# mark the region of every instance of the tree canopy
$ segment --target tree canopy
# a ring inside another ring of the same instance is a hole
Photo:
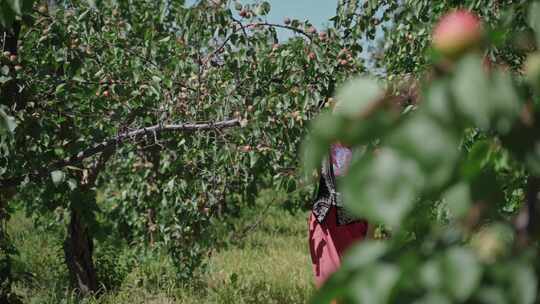
[[[202,0],[188,6],[182,1],[44,1],[0,0],[1,45],[0,72],[1,129],[0,202],[4,222],[17,204],[43,226],[52,221],[66,224],[65,259],[74,287],[84,294],[97,291],[99,284],[92,255],[102,238],[115,237],[140,248],[155,247],[167,249],[176,265],[179,280],[191,278],[204,263],[206,254],[216,241],[207,228],[218,220],[252,206],[263,189],[286,193],[288,208],[304,209],[312,194],[311,175],[334,140],[366,148],[342,186],[351,210],[379,226],[377,231],[391,238],[363,243],[352,251],[340,270],[314,298],[314,303],[326,303],[337,297],[360,303],[413,302],[534,303],[537,296],[537,195],[540,187],[538,46],[540,42],[540,4],[536,1],[471,0],[467,1],[339,1],[329,29],[316,29],[309,21],[285,19],[281,24],[268,23],[265,17],[272,8],[267,0],[244,4],[232,1]],[[442,16],[458,8],[473,12],[481,20],[484,31],[477,48],[451,60],[432,46],[432,28]],[[1,291],[3,299],[12,299],[10,256],[17,253],[2,227]],[[346,115],[330,115],[326,105],[337,99],[346,105]],[[283,42],[278,39],[276,29],[290,30],[295,36]]]

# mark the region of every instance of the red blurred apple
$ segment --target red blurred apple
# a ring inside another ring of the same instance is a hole
[[[478,17],[468,10],[457,10],[447,14],[440,19],[433,32],[433,44],[434,48],[444,55],[450,58],[456,58],[479,45],[481,41],[483,33],[481,22]]]

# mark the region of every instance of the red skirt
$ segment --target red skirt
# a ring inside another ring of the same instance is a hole
[[[368,226],[366,221],[355,222],[350,224],[338,226],[336,222],[336,207],[332,206],[322,224],[317,221],[315,216],[311,213],[309,219],[309,244],[315,281],[317,287],[321,287],[328,277],[339,268],[343,254],[354,242],[364,239],[367,233]]]

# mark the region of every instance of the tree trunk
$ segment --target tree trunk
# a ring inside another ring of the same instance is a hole
[[[93,252],[93,239],[88,224],[82,214],[82,209],[95,204],[89,204],[89,200],[95,200],[96,192],[91,188],[95,187],[98,175],[113,154],[114,149],[107,149],[102,154],[89,171],[88,175],[81,174],[79,177],[81,181],[79,185],[79,192],[71,198],[71,218],[68,230],[68,236],[64,244],[65,260],[69,270],[72,283],[75,288],[77,288],[82,295],[86,295],[96,292],[98,286],[97,275],[92,258]],[[97,210],[87,209],[86,212],[93,212]]]
[[[83,222],[81,216],[80,211],[73,208],[71,210],[71,220],[68,229],[68,236],[64,245],[65,258],[67,263],[73,285],[84,295],[97,291],[97,277],[92,258],[93,246],[93,241],[87,226]]]

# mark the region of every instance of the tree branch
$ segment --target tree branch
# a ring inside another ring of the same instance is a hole
[[[95,186],[96,181],[100,172],[104,169],[105,165],[107,162],[112,156],[115,150],[115,149],[112,148],[104,150],[101,154],[99,158],[91,169],[85,184],[86,187],[91,187]]]
[[[150,134],[156,136],[161,133],[168,132],[190,132],[216,130],[240,126],[240,122],[237,118],[218,122],[198,123],[187,123],[163,125],[160,124],[123,133],[97,144],[89,148],[62,160],[57,161],[44,167],[40,170],[20,176],[0,180],[0,189],[4,188],[17,186],[27,178],[31,181],[35,181],[47,177],[52,171],[60,169],[67,166],[74,165],[81,162],[85,159],[104,151],[109,148],[123,144],[129,139],[136,140],[146,135]]]
[[[209,62],[215,55],[223,50],[225,46],[238,31],[242,30],[247,37],[246,28],[251,28],[259,26],[264,27],[270,27],[286,29],[295,32],[304,36],[311,42],[313,43],[314,41],[312,36],[299,28],[291,26],[272,23],[264,22],[256,22],[245,25],[240,21],[232,18],[238,25],[239,23],[239,28],[233,30],[231,34],[225,38],[223,42],[212,52],[207,55],[202,61],[203,65]]]
[[[313,37],[309,34],[297,27],[273,23],[263,22],[254,22],[256,23],[249,24],[248,27],[253,26],[259,26],[272,27],[286,29],[295,32],[304,36],[311,42],[313,42]]]

